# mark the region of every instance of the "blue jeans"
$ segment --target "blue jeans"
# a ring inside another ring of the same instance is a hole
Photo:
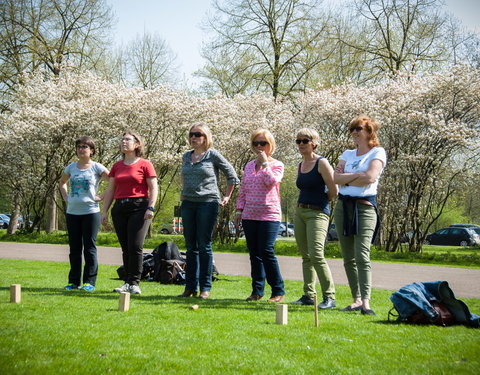
[[[210,291],[212,284],[212,265],[213,261],[212,246],[212,236],[218,213],[219,205],[217,202],[195,202],[184,200],[181,206],[181,213],[184,230],[184,236],[187,250],[186,257],[187,261],[186,270],[186,284],[185,289],[197,292],[198,285],[201,291]]]
[[[100,212],[90,214],[80,215],[66,214],[66,219],[69,241],[70,252],[69,256],[70,264],[70,270],[68,278],[68,282],[77,285],[81,285],[81,280],[82,274],[81,270],[82,266],[82,252],[85,259],[85,264],[83,272],[83,283],[88,283],[95,286],[98,271],[98,267],[96,241],[100,223]]]
[[[280,271],[277,259],[274,252],[274,246],[279,230],[280,222],[249,220],[242,220],[242,226],[244,230],[246,240],[249,251],[251,267],[252,287],[252,293],[260,296],[264,296],[265,278],[272,289],[272,296],[280,296],[285,295],[284,284]]]

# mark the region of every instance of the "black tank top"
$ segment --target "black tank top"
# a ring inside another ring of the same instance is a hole
[[[296,182],[296,185],[300,190],[298,201],[300,203],[314,205],[320,207],[325,214],[330,215],[330,206],[327,194],[326,193],[326,186],[322,176],[318,171],[318,161],[324,157],[319,157],[316,161],[314,166],[311,171],[304,173],[301,172],[301,162],[298,167],[298,174]]]

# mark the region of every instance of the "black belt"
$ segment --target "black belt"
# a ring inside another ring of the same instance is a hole
[[[297,205],[297,207],[306,208],[308,209],[319,210],[323,211],[325,209],[319,206],[308,204],[306,204],[298,202]]]
[[[148,201],[148,198],[144,197],[138,197],[136,198],[127,198],[117,199],[116,201],[121,204],[123,204],[129,202],[143,202]]]

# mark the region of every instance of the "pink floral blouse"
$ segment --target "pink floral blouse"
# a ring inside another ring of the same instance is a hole
[[[277,160],[270,162],[266,167],[255,171],[255,159],[246,164],[240,187],[239,196],[237,203],[237,210],[243,210],[242,219],[250,220],[269,221],[281,221],[280,186],[284,171],[284,164]]]

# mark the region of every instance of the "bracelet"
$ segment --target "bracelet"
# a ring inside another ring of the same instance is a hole
[[[155,211],[154,207],[153,206],[149,206],[148,205],[147,210],[149,210],[153,212]]]
[[[267,163],[266,161],[261,164],[261,165],[265,167],[266,166],[268,165],[268,161]]]

